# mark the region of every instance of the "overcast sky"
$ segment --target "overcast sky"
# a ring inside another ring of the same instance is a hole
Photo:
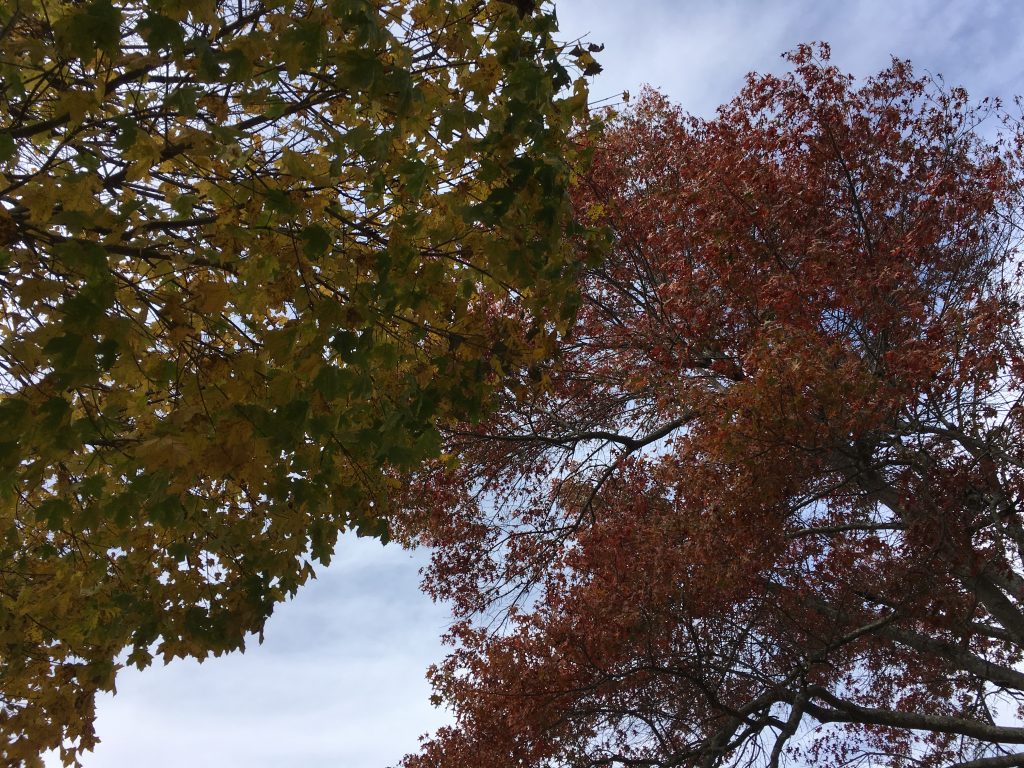
[[[84,762],[86,768],[118,768],[125,766],[212,768],[385,768],[416,747],[418,736],[445,721],[445,714],[430,708],[424,670],[444,653],[437,639],[446,623],[446,613],[417,592],[418,570],[425,558],[367,540],[345,541],[334,564],[292,602],[279,608],[266,627],[266,642],[245,653],[199,663],[181,661],[139,673],[128,669],[118,677],[118,695],[101,700],[97,725],[102,744]],[[834,63],[859,76],[869,75],[886,66],[891,55],[912,59],[917,69],[943,75],[950,84],[964,85],[974,97],[1024,94],[1024,4],[1017,0],[881,0],[772,0],[558,0],[557,5],[565,38],[584,36],[607,45],[600,58],[605,70],[591,85],[595,100],[651,83],[693,113],[707,115],[737,92],[747,71],[783,71],[780,54],[801,42],[824,40],[832,45]]]

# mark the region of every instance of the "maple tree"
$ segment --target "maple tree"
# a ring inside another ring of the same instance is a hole
[[[584,307],[556,362],[521,368],[500,391],[500,410],[448,434],[446,460],[419,475],[406,503],[406,536],[437,547],[424,586],[455,608],[451,656],[431,672],[437,699],[453,708],[455,719],[404,761],[406,768],[757,766],[950,766],[988,768],[1023,764],[1024,538],[1020,507],[1024,484],[1024,348],[1021,337],[1022,138],[1013,120],[987,141],[977,126],[1002,126],[998,103],[971,104],[963,91],[915,74],[903,60],[860,85],[829,63],[827,47],[802,47],[789,55],[790,74],[756,77],[712,119],[690,118],[653,91],[612,121],[575,193],[579,217],[607,228],[611,255],[581,277]]]
[[[488,400],[491,370],[548,354],[556,328],[498,346],[494,340],[520,320],[469,312],[475,294],[511,295],[524,305],[573,291],[572,260],[564,241],[570,205],[566,190],[574,147],[566,136],[587,117],[583,74],[597,69],[589,51],[557,44],[555,15],[549,4],[463,0],[6,0],[0,4],[0,290],[2,297],[0,420],[0,748],[5,764],[38,764],[41,750],[60,746],[66,763],[94,745],[94,695],[112,688],[119,665],[236,650],[312,573],[311,561],[327,562],[341,530],[387,537],[387,499],[396,471],[439,451],[438,420],[473,418]]]

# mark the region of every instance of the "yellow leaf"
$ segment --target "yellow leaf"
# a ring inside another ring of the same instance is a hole
[[[58,194],[58,189],[52,178],[48,177],[25,187],[21,193],[20,203],[28,209],[30,220],[37,224],[47,224],[52,217]]]
[[[126,172],[126,176],[129,181],[137,181],[149,178],[152,169],[161,159],[163,147],[162,143],[140,130],[133,145],[124,154],[125,159],[130,160],[131,164]]]
[[[62,94],[56,103],[55,110],[57,114],[69,113],[71,127],[81,124],[87,114],[99,106],[98,90],[71,90]]]
[[[230,295],[231,289],[229,285],[221,282],[204,282],[193,289],[193,306],[200,312],[204,314],[219,313],[223,311]]]

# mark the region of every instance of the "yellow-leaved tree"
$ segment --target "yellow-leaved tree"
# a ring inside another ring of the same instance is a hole
[[[313,561],[327,562],[341,530],[386,537],[390,477],[438,451],[437,423],[473,418],[484,408],[503,366],[547,355],[557,334],[558,318],[525,334],[502,333],[503,324],[530,322],[547,302],[572,315],[572,267],[564,246],[572,128],[587,118],[582,74],[596,67],[588,52],[559,46],[551,7],[489,0],[4,0],[0,4],[0,621],[0,751],[6,765],[38,764],[40,751],[59,746],[67,764],[94,745],[94,696],[112,689],[120,662],[146,667],[153,657],[203,657],[236,649],[311,575]],[[534,313],[512,318],[471,310],[511,294]]]

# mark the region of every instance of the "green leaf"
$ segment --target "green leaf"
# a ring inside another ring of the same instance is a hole
[[[245,80],[251,77],[253,73],[253,62],[245,52],[238,48],[225,51],[222,55],[222,59],[228,64],[228,68],[224,78],[229,81],[234,81]]]
[[[427,164],[417,159],[409,159],[400,166],[400,172],[408,194],[414,199],[420,198],[423,194],[425,190],[427,180],[430,174],[430,169]]]
[[[331,234],[324,226],[317,224],[313,224],[304,228],[301,233],[300,237],[303,242],[303,251],[306,256],[311,259],[315,259],[325,254],[333,242],[333,238]]]
[[[97,49],[111,56],[115,55],[121,44],[121,11],[112,4],[111,0],[93,0],[82,8],[70,13],[54,25],[58,45],[65,50],[83,60],[90,60]]]
[[[159,13],[151,12],[137,25],[140,34],[146,42],[151,52],[155,53],[165,49],[175,53],[180,53],[184,47],[184,31],[178,22]]]
[[[7,132],[0,132],[0,163],[4,163],[14,158],[17,150],[16,144],[12,136]]]
[[[287,216],[293,216],[298,213],[299,209],[297,203],[289,197],[287,193],[279,189],[267,189],[264,194],[265,203],[266,207],[269,211]]]
[[[53,498],[42,502],[36,508],[35,517],[38,522],[45,523],[50,530],[57,530],[61,529],[65,521],[73,515],[73,510],[69,503],[64,499],[60,498]]]
[[[353,373],[349,370],[328,365],[321,369],[314,381],[314,387],[328,400],[335,400],[350,392]]]
[[[342,58],[339,76],[344,78],[344,82],[355,91],[369,91],[378,80],[384,76],[384,69],[381,63],[373,51],[357,49],[349,52]]]
[[[117,361],[119,344],[116,339],[106,338],[97,345],[96,350],[97,359],[100,369],[105,370],[110,370]]]
[[[199,196],[192,194],[183,194],[176,198],[172,203],[172,209],[182,217],[186,217],[191,215],[195,207],[199,201]]]
[[[20,464],[22,444],[18,441],[6,441],[0,443],[0,469],[5,473],[3,478],[4,482],[10,482],[11,478],[5,474],[15,469]],[[2,491],[0,491],[0,497],[2,497]]]
[[[164,103],[166,107],[179,113],[184,117],[195,117],[198,112],[199,89],[193,86],[184,86],[176,89],[166,98]]]
[[[44,350],[58,367],[67,367],[72,364],[84,339],[80,334],[68,333],[52,339],[44,346]]]
[[[324,520],[316,519],[310,527],[309,536],[312,557],[326,566],[330,564],[331,559],[338,534],[337,528]]]

